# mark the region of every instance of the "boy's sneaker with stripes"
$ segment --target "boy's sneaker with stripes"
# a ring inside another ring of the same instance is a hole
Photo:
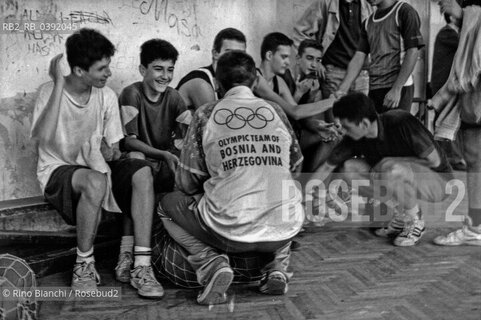
[[[420,219],[415,219],[406,223],[404,228],[402,232],[396,237],[394,241],[394,245],[399,246],[412,246],[417,244],[425,231],[425,224],[424,220]]]

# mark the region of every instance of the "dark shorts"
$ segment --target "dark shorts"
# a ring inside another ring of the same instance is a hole
[[[153,170],[154,178],[154,188],[156,194],[169,192],[173,191],[175,182],[175,173],[171,171],[166,162],[161,160],[156,161],[149,161]]]
[[[76,225],[76,209],[79,201],[80,195],[73,191],[72,182],[72,178],[75,171],[82,168],[89,169],[88,167],[73,165],[65,165],[56,169],[52,174],[46,186],[44,195],[46,200],[52,204],[66,222],[71,225]],[[112,190],[115,198],[122,212],[130,215],[130,208],[132,192],[132,176],[140,169],[147,166],[152,167],[148,161],[136,159],[123,159],[109,162],[108,163],[111,170]]]

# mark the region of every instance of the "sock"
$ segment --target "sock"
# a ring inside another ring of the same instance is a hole
[[[86,252],[82,252],[77,246],[77,254],[76,263],[78,263],[87,262],[85,263],[95,262],[94,255],[93,256],[94,251],[93,246]]]
[[[135,246],[134,249],[134,258],[135,256],[134,264],[134,268],[140,265],[148,266],[151,265],[151,249],[152,248],[148,247]]]
[[[415,220],[422,219],[422,215],[418,204],[417,204],[411,209],[406,209],[405,212],[406,214]]]
[[[120,253],[125,252],[133,253],[134,241],[134,236],[122,236],[121,240],[120,249]]]
[[[481,208],[469,208],[468,210],[468,214],[472,221],[472,225],[473,227],[477,227],[477,229],[480,229],[481,223]]]
[[[386,206],[388,206],[390,208],[394,208],[398,206],[398,202],[396,200],[390,199],[384,202]]]

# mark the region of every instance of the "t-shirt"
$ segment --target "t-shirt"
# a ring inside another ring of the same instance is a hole
[[[420,48],[424,46],[422,37],[420,31],[420,19],[418,14],[414,8],[408,4],[401,1],[398,1],[389,8],[379,9],[370,16],[366,21],[362,30],[357,50],[371,55],[371,62],[369,68],[370,90],[392,87],[399,74],[406,50],[416,47]],[[413,84],[413,80],[410,76],[405,85],[409,85]]]
[[[345,161],[355,156],[364,156],[369,165],[373,167],[385,157],[411,157],[424,158],[436,148],[441,158],[441,164],[432,170],[442,173],[447,173],[446,177],[450,179],[452,170],[443,151],[435,141],[432,135],[419,120],[408,112],[403,110],[393,110],[381,114],[377,120],[378,126],[378,136],[375,138],[363,138],[357,141],[346,136],[334,150],[327,161],[332,165],[340,165]]]
[[[117,97],[113,90],[107,87],[101,88],[92,87],[89,100],[86,104],[77,103],[68,92],[64,90],[60,102],[60,108],[57,128],[53,141],[40,141],[38,149],[39,155],[37,170],[37,175],[43,192],[53,171],[63,165],[83,165],[87,166],[88,160],[84,158],[81,149],[83,144],[90,141],[92,137],[99,139],[103,137],[108,145],[119,142],[124,136],[121,123]],[[49,99],[54,87],[54,82],[47,82],[40,87],[33,114],[32,129]]]
[[[180,80],[175,90],[179,90],[183,85],[189,81],[195,79],[201,79],[205,81],[211,85],[216,95],[216,99],[219,99],[223,97],[224,93],[220,87],[215,83],[216,79],[215,78],[215,72],[213,68],[213,65],[209,65],[192,71],[190,72]],[[191,105],[187,107],[192,110],[195,110],[195,107]]]
[[[327,65],[331,64],[340,68],[346,69],[354,54],[360,37],[362,27],[361,8],[360,0],[353,0],[352,2],[348,2],[345,0],[339,0],[339,28],[333,41],[329,46],[323,58],[323,64]]]
[[[268,241],[279,241],[291,238],[300,230],[305,215],[301,204],[302,196],[300,190],[295,187],[291,173],[301,164],[303,159],[298,142],[282,109],[275,104],[256,97],[248,87],[238,85],[227,92],[224,99],[204,105],[197,110],[191,123],[181,155],[179,169],[176,176],[176,183],[180,190],[188,194],[204,193],[198,205],[200,216],[207,226],[216,233],[230,240],[250,243]]]
[[[181,138],[181,134],[179,124],[176,120],[186,109],[183,99],[175,89],[168,87],[161,95],[159,100],[155,102],[149,100],[145,94],[142,86],[142,82],[136,82],[125,88],[122,92],[119,98],[122,119],[125,129],[127,135],[134,135],[141,141],[154,148],[168,151],[174,149],[174,138]]]

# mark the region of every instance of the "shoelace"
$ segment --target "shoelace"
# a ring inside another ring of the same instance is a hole
[[[130,270],[130,266],[132,262],[132,259],[129,253],[124,253],[122,254],[121,255],[121,259],[120,257],[119,262],[116,268],[114,269],[118,270],[119,269],[128,267]]]
[[[417,233],[420,235],[422,231],[423,228],[416,226],[414,222],[410,222],[407,227],[405,227],[401,234],[402,237],[410,237],[414,236],[413,232],[414,233],[417,228],[419,232]]]
[[[153,271],[151,266],[141,266],[141,270],[136,274],[139,276],[140,276],[140,282],[143,283],[153,283],[157,284],[158,282],[155,278]]]
[[[450,233],[446,236],[446,240],[449,242],[451,242],[455,240],[461,240],[464,236],[464,231],[463,229],[459,229]]]
[[[100,276],[96,270],[93,263],[88,263],[83,262],[80,267],[80,275],[76,273],[79,278],[82,279],[86,279],[84,278],[95,280],[97,284],[100,284]]]

